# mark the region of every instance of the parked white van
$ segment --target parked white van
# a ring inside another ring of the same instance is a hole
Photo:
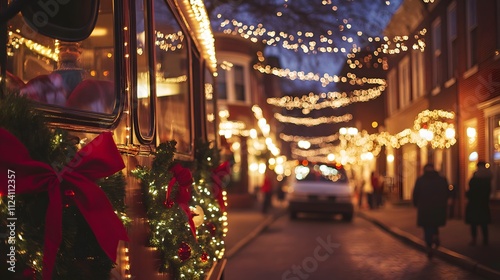
[[[341,214],[344,221],[351,221],[354,213],[353,194],[346,172],[342,165],[338,164],[314,163],[304,161],[294,168],[294,172],[290,179],[291,179],[288,191],[289,213],[292,219],[296,219],[299,212]]]

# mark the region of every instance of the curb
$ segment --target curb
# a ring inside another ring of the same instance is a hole
[[[439,247],[435,252],[435,255],[453,264],[457,265],[488,279],[500,279],[500,272],[485,266],[468,257],[443,247]],[[426,253],[426,246],[423,240],[396,227],[390,227],[371,217],[361,212],[357,212],[357,216],[362,218],[374,224],[383,230],[395,237],[418,248],[418,249]]]
[[[270,215],[264,219],[261,223],[256,226],[256,228],[247,235],[240,240],[236,245],[226,252],[225,257],[227,259],[229,259],[239,252],[239,251],[247,245],[269,226],[276,220],[280,217],[286,214],[286,210],[279,210],[279,211]]]

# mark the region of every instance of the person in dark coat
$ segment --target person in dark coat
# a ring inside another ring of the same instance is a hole
[[[469,182],[469,190],[465,193],[468,200],[466,207],[465,218],[465,222],[470,225],[471,236],[472,238],[470,245],[476,245],[477,227],[480,226],[483,234],[483,245],[488,245],[488,225],[491,221],[491,217],[489,205],[489,201],[491,190],[491,183],[492,175],[490,171],[486,166],[485,161],[479,161],[477,164],[477,168]]]
[[[416,208],[417,206],[417,225],[423,228],[424,234],[424,239],[427,246],[427,253],[429,258],[431,258],[433,253],[433,244],[435,249],[440,245],[439,232],[439,227],[446,225],[448,194],[448,184],[447,179],[440,175],[434,168],[433,164],[428,163],[424,167],[424,174],[417,179],[413,191],[413,203]]]

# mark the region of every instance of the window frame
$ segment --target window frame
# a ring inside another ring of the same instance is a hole
[[[432,92],[435,96],[435,94],[439,93],[442,81],[442,38],[442,25],[441,18],[439,17],[432,22],[432,88],[433,88]]]
[[[131,56],[132,69],[133,69],[131,77],[132,90],[131,94],[132,98],[133,121],[135,134],[138,140],[142,144],[148,144],[153,143],[156,137],[156,89],[154,81],[151,77],[154,77],[154,72],[150,70],[149,77],[149,86],[150,93],[149,97],[150,107],[149,115],[150,119],[149,128],[150,133],[147,135],[143,135],[140,128],[138,107],[139,101],[137,95],[138,91],[137,87],[138,85],[137,56],[134,52]],[[147,60],[150,67],[148,68],[152,69],[151,65],[154,65],[154,45],[148,42],[153,42],[153,32],[149,32],[153,29],[152,15],[153,11],[152,6],[152,1],[146,0],[141,0],[143,3],[145,11],[145,24],[147,24],[146,37],[146,47],[148,50],[148,55]],[[135,1],[130,1],[131,9],[131,19],[133,23],[132,26],[131,34],[133,34],[135,39],[131,40],[131,51],[137,50],[137,28],[136,15],[137,9],[135,9]]]
[[[127,63],[125,59],[117,59],[125,56],[126,50],[125,43],[126,31],[123,27],[129,25],[129,19],[123,16],[124,12],[124,5],[127,3],[123,1],[111,0],[113,7],[113,43],[114,59],[113,64],[115,77],[113,81],[115,98],[115,105],[111,114],[79,110],[55,105],[33,102],[35,108],[43,114],[49,124],[56,125],[60,128],[84,131],[97,133],[117,127],[123,113],[123,109],[125,105],[126,95],[123,89],[126,88],[126,79],[119,78],[126,75],[126,65]]]
[[[458,64],[458,55],[457,51],[458,45],[458,36],[457,5],[455,0],[448,5],[447,10],[447,55],[448,53],[447,60],[447,81],[451,81],[454,82],[455,78],[456,68]]]
[[[217,98],[217,102],[225,102],[230,104],[234,104],[251,105],[251,90],[250,63],[252,58],[250,56],[234,53],[221,52],[221,53],[217,55],[219,62],[227,61],[233,64],[233,69],[235,65],[241,66],[243,68],[243,72],[245,95],[245,101],[237,100],[236,96],[235,87],[234,70],[232,69],[228,71],[220,69],[219,71],[225,71],[226,96],[227,94],[226,99]],[[220,76],[217,78],[220,79]]]
[[[500,0],[496,0],[496,48],[497,52],[500,51]],[[498,55],[498,53],[496,57],[500,57]]]
[[[477,31],[478,27],[477,6],[477,0],[467,0],[466,3],[466,38],[467,60],[466,69],[471,69],[477,65],[477,42],[473,39],[471,34]],[[473,5],[475,13],[472,18],[471,8],[470,10],[472,4]]]
[[[388,107],[388,111],[389,115],[391,115],[397,112],[399,108],[398,106],[399,104],[398,100],[397,87],[398,87],[397,80],[397,71],[394,67],[393,69],[389,70],[387,77]]]
[[[412,85],[411,83],[412,89],[412,95],[414,101],[425,95],[425,84],[424,73],[423,71],[425,66],[424,61],[424,53],[419,50],[414,50],[411,54],[411,65]]]
[[[404,56],[400,61],[398,65],[398,86],[400,99],[399,100],[399,106],[402,110],[407,107],[411,104],[411,84],[410,65],[410,61],[408,56]]]

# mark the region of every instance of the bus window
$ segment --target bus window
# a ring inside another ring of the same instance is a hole
[[[30,27],[33,23],[28,24],[20,13],[9,21],[8,55],[7,72],[18,81],[15,86],[11,85],[10,88],[29,98],[46,105],[98,113],[110,114],[114,111],[117,97],[115,87],[115,66],[113,4],[111,0],[101,0],[98,17],[94,28],[89,36],[80,41],[65,41],[57,39],[58,32],[54,31],[53,37],[43,35]],[[49,29],[45,34],[50,35]]]
[[[189,82],[189,60],[188,37],[179,24],[176,18],[164,0],[155,0],[154,11],[156,49],[154,62],[156,71],[155,76],[157,101],[156,99],[157,121],[157,132],[160,143],[165,141],[172,140],[177,141],[177,152],[184,154],[190,154],[192,150],[192,131],[190,123]]]
[[[137,106],[137,114],[139,134],[144,139],[150,138],[154,133],[153,120],[154,110],[152,110],[154,105],[153,99],[154,95],[151,94],[151,86],[152,68],[150,65],[150,47],[148,42],[151,42],[151,38],[156,34],[149,34],[152,28],[148,28],[149,24],[147,20],[147,7],[145,1],[135,1],[136,26],[137,72],[137,84],[136,88]]]

